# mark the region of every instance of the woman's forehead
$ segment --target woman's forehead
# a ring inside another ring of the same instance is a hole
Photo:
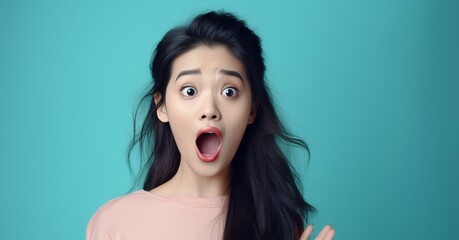
[[[220,73],[220,74],[238,77],[244,80],[247,79],[243,63],[236,58],[224,45],[206,46],[208,45],[201,45],[185,53],[176,58],[173,62],[171,72],[171,79],[175,80],[185,74],[194,74],[194,75],[210,73]]]

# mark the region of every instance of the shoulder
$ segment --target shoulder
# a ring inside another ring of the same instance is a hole
[[[87,226],[87,239],[105,239],[102,237],[108,237],[118,231],[120,226],[125,226],[128,219],[142,219],[141,215],[145,214],[145,208],[149,205],[155,205],[155,198],[152,198],[148,192],[141,190],[135,192],[110,200],[98,209],[91,218]]]
[[[128,211],[133,210],[133,208],[139,208],[141,204],[148,203],[146,196],[147,192],[140,190],[114,199],[109,201],[100,207],[96,212],[93,217],[99,218],[104,217],[113,217],[120,214],[124,215]]]

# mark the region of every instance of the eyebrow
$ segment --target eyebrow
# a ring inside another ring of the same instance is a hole
[[[224,69],[222,69],[218,72],[224,75],[230,76],[238,78],[244,83],[243,79],[240,73],[236,71]],[[194,69],[190,70],[185,70],[180,72],[177,76],[176,80],[177,82],[177,79],[185,75],[197,75],[201,74],[201,71],[198,69]]]
[[[185,70],[180,72],[177,76],[176,80],[182,76],[187,75],[194,75],[201,74],[200,70],[198,69],[194,69],[192,70]]]
[[[235,77],[239,78],[242,82],[244,82],[242,77],[240,73],[236,71],[223,69],[222,70],[218,71],[224,75],[232,76]]]

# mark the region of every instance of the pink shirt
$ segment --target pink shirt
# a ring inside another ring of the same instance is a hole
[[[176,197],[164,197],[143,190],[139,190],[130,194],[112,200],[105,204],[96,212],[88,223],[86,235],[86,240],[138,240],[169,239],[173,240],[194,239],[206,240],[215,239],[222,239],[226,215],[222,211],[228,197],[202,198]]]

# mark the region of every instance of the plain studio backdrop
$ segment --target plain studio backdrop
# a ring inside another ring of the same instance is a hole
[[[291,131],[307,141],[312,150],[308,166],[306,154],[299,152],[294,163],[303,182],[304,195],[319,211],[311,220],[318,227],[330,222],[337,231],[336,239],[452,239],[457,225],[458,207],[459,79],[459,5],[457,1],[416,0],[367,1],[363,0],[336,1],[330,0],[291,1],[280,3],[264,1],[60,1],[28,1],[2,0],[0,4],[0,193],[0,239],[84,239],[86,224],[91,216],[103,203],[128,191],[131,181],[126,162],[126,149],[132,134],[132,113],[150,81],[148,65],[154,47],[167,30],[206,10],[224,9],[235,13],[262,37],[268,71],[267,76],[281,116]]]

